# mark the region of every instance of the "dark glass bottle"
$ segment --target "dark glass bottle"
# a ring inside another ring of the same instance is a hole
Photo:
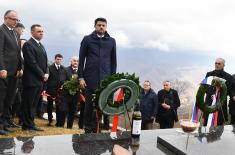
[[[137,138],[133,138],[132,136],[131,140],[130,147],[132,151],[132,155],[136,155],[136,153],[139,149],[140,145],[140,138],[139,137]]]
[[[134,112],[133,113],[132,120],[131,135],[132,137],[136,138],[140,137],[141,131],[141,121],[142,121],[140,109],[140,103],[138,99]]]

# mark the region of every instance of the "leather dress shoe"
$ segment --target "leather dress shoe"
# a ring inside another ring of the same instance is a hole
[[[44,130],[35,126],[31,128],[32,130],[39,131],[44,131]]]
[[[16,124],[15,122],[11,121],[9,122],[8,123],[8,127],[13,128],[21,128],[21,126]]]
[[[8,132],[4,130],[0,130],[0,135],[8,135]]]
[[[3,130],[8,133],[13,133],[15,131],[10,130],[6,127],[4,127]]]
[[[30,128],[26,127],[22,127],[22,130],[33,132],[41,131],[45,131],[44,130],[37,127],[32,127]]]

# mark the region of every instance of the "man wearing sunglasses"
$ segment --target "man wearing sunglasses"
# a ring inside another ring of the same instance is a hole
[[[16,78],[22,76],[21,64],[20,49],[19,39],[17,36],[17,34],[14,29],[18,22],[19,22],[19,18],[17,12],[13,10],[8,10],[4,15],[4,22],[0,27],[0,135],[4,135],[7,134],[8,129],[6,128],[11,127],[16,127],[16,125],[11,119],[11,107],[13,103],[16,90]]]
[[[235,93],[232,89],[233,84],[232,81],[232,76],[228,73],[224,71],[225,64],[225,60],[222,58],[217,58],[215,61],[215,70],[212,71],[207,73],[206,76],[207,77],[212,76],[216,76],[220,78],[222,78],[226,80],[227,91],[227,95],[232,99],[235,101]],[[225,102],[219,111],[217,125],[221,125],[226,122],[228,121],[227,103],[227,97],[225,101]],[[209,87],[206,93],[206,102],[210,104],[211,105],[213,101],[213,94],[214,96],[216,91],[215,87],[211,86],[212,87]],[[204,125],[208,125],[207,124],[208,115],[204,115]]]

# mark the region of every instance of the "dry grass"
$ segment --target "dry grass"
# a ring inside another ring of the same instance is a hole
[[[78,125],[77,125],[76,121],[74,122],[73,129],[61,128],[56,127],[54,126],[50,126],[52,127],[47,126],[48,121],[46,120],[39,119],[35,119],[35,122],[37,126],[44,130],[44,131],[39,132],[35,132],[25,131],[21,130],[21,128],[13,128],[9,130],[12,130],[13,132],[6,136],[1,136],[0,134],[0,138],[20,137],[40,136],[53,135],[70,134],[79,134],[84,133],[84,130],[80,129],[78,129]]]

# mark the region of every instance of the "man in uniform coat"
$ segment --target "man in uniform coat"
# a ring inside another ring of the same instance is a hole
[[[37,131],[41,131],[43,130],[37,127],[36,126],[34,122],[34,118],[37,102],[38,104],[39,99],[43,86],[43,82],[47,81],[49,76],[49,72],[46,51],[44,47],[40,42],[43,37],[44,32],[42,26],[37,24],[35,24],[31,26],[31,32],[32,36],[24,45],[22,51],[23,51],[24,61],[24,73],[22,81],[23,83],[23,93],[22,114],[22,123],[23,121],[22,129],[24,130]]]
[[[85,107],[84,119],[85,133],[97,132],[97,124],[95,116],[93,112],[94,107],[92,101],[92,95],[99,84],[102,80],[115,73],[116,73],[116,68],[117,64],[116,57],[116,43],[114,38],[110,37],[106,30],[107,28],[107,20],[104,18],[97,18],[95,21],[95,31],[89,35],[84,37],[81,43],[79,57],[80,64],[79,65],[79,72],[80,84],[81,88],[86,88],[85,93],[86,100]]]
[[[14,28],[19,21],[19,18],[15,10],[8,10],[4,15],[4,24],[0,26],[0,135],[2,135],[7,134],[6,130],[9,130],[5,127],[15,127],[15,123],[11,120],[11,107],[13,103],[16,90],[16,81],[17,83],[16,77],[20,77],[22,74],[21,66],[20,49],[19,39],[17,36],[16,31],[15,33]]]

